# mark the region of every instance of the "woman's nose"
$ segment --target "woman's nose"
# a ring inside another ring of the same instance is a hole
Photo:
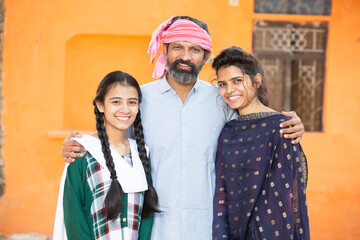
[[[230,83],[228,83],[226,87],[226,92],[228,93],[232,93],[234,90],[234,86]]]

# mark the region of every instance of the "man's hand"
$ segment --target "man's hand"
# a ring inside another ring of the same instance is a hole
[[[280,133],[284,134],[284,138],[288,138],[293,139],[290,143],[295,144],[299,143],[304,133],[304,126],[301,121],[301,120],[294,111],[286,112],[283,111],[282,114],[291,118],[291,120],[286,121],[280,124],[281,128]]]
[[[61,151],[62,158],[66,161],[65,162],[71,163],[75,161],[75,158],[81,157],[85,154],[81,153],[74,153],[77,152],[85,152],[86,150],[81,144],[74,140],[71,140],[71,138],[76,137],[83,137],[81,136],[83,135],[78,132],[72,131],[69,136],[67,136],[63,143],[63,145]]]

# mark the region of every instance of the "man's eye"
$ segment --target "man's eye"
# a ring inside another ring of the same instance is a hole
[[[226,85],[225,83],[221,82],[219,82],[218,85],[220,87],[222,87]]]

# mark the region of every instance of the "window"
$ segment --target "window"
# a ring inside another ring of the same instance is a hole
[[[323,94],[327,28],[327,23],[311,23],[303,24],[284,22],[256,21],[254,25],[253,53],[258,56],[263,66],[267,80],[270,98],[270,107],[276,110],[295,110],[300,117],[307,131],[322,131]]]
[[[312,15],[330,15],[331,7],[331,0],[254,0],[254,9],[255,13],[266,13],[287,14],[291,14]]]

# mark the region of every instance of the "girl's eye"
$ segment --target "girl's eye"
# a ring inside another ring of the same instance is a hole
[[[119,101],[114,101],[111,103],[115,104],[119,104],[121,102]]]
[[[138,104],[137,103],[136,101],[130,101],[129,104],[134,105]]]

